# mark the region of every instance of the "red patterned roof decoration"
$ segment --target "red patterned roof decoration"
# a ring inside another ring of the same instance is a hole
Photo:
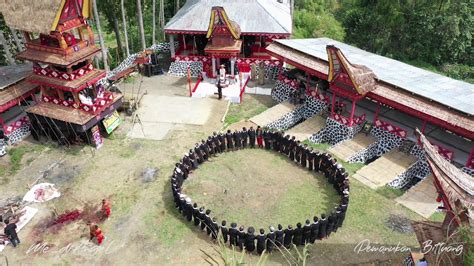
[[[398,136],[402,138],[406,138],[407,137],[407,133],[405,130],[391,124],[387,122],[377,119],[375,122],[375,126],[376,126],[388,132]]]

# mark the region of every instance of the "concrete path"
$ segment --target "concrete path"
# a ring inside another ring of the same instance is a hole
[[[209,120],[212,111],[215,105],[220,103],[214,99],[202,98],[196,98],[176,96],[145,95],[142,100],[138,112],[139,121],[137,121],[127,135],[132,138],[159,140],[165,139],[167,135],[175,126],[180,124],[193,125],[203,125]]]
[[[295,136],[297,140],[303,141],[307,139],[312,135],[320,131],[325,126],[326,122],[324,118],[319,115],[315,115],[292,128],[285,132],[291,136]]]
[[[394,179],[400,174],[404,172],[412,165],[416,162],[417,158],[411,155],[404,153],[400,152],[397,150],[392,150],[368,165],[365,166],[356,172],[353,176],[355,178],[373,189],[384,186],[385,185]]]
[[[296,108],[296,106],[287,102],[285,102],[276,105],[257,115],[249,119],[252,122],[258,125],[263,126],[264,126],[282,117]]]
[[[328,149],[329,152],[335,155],[342,160],[346,161],[352,156],[357,153],[366,148],[377,140],[373,136],[362,133],[358,134],[352,139],[341,142],[332,147]]]
[[[436,189],[433,183],[433,178],[431,175],[426,178],[411,188],[401,196],[396,199],[397,202],[403,205],[424,217],[425,218],[429,218],[436,210],[439,205],[436,201],[437,194]]]

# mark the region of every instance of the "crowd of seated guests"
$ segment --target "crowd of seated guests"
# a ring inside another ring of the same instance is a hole
[[[277,247],[291,248],[292,244],[297,246],[304,245],[308,243],[312,244],[328,237],[342,226],[349,203],[349,181],[348,174],[342,166],[329,154],[316,151],[292,137],[281,132],[263,130],[260,126],[256,130],[251,127],[248,131],[245,127],[240,131],[236,129],[233,133],[229,130],[225,133],[215,133],[194,146],[176,165],[171,180],[171,184],[175,205],[179,211],[186,219],[213,239],[217,238],[219,234],[222,236],[224,243],[244,249],[251,254],[255,249],[259,255],[264,251],[271,252]],[[310,171],[322,173],[333,186],[341,197],[340,203],[327,215],[322,213],[320,217],[315,216],[311,219],[307,219],[304,223],[297,223],[295,227],[289,225],[285,228],[279,223],[275,229],[271,224],[267,232],[262,228],[257,231],[251,225],[245,230],[245,226],[232,222],[229,226],[225,220],[218,222],[217,218],[212,216],[212,211],[195,203],[181,191],[183,183],[188,177],[190,173],[211,157],[227,151],[232,151],[247,148],[262,148],[275,151],[287,157],[296,164]]]

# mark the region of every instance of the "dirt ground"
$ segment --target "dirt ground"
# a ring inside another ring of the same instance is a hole
[[[125,122],[104,144],[99,151],[89,147],[67,149],[48,144],[26,141],[21,145],[35,145],[43,148],[22,157],[22,168],[14,175],[5,177],[6,182],[0,186],[0,200],[24,195],[32,182],[55,162],[60,165],[50,170],[43,181],[54,183],[63,195],[59,198],[43,204],[31,204],[40,211],[19,234],[22,244],[14,250],[10,245],[0,255],[0,265],[5,265],[7,260],[10,265],[74,265],[78,264],[111,265],[139,264],[144,265],[208,265],[203,258],[203,251],[218,256],[208,238],[183,220],[174,208],[170,189],[169,178],[175,162],[197,141],[222,127],[221,119],[227,105],[217,101],[208,120],[204,125],[190,125],[182,124],[173,128],[163,141],[132,139],[125,137],[131,127],[130,117],[125,117]],[[242,182],[243,190],[251,190],[238,201],[236,207],[250,205],[256,209],[262,207],[264,215],[256,219],[266,226],[281,217],[281,223],[296,223],[315,213],[321,213],[332,203],[332,195],[316,177],[289,165],[278,156],[261,151],[245,151],[216,158],[219,166],[208,164],[191,178],[190,194],[206,203],[206,199],[196,191],[203,188],[220,192],[215,197],[222,197],[223,183],[216,181],[217,175],[211,178],[210,173],[221,173],[227,182],[241,176],[246,182]],[[360,202],[354,202],[354,211],[350,210],[344,227],[335,236],[311,248],[311,259],[309,265],[348,264],[393,258],[399,260],[402,254],[354,253],[354,247],[358,241],[368,238],[382,244],[400,240],[402,244],[413,246],[417,243],[413,235],[399,235],[389,232],[379,236],[377,230],[391,231],[383,226],[383,221],[373,221],[375,214],[407,211],[379,195],[369,199],[365,198],[369,192],[362,187],[355,187],[353,191],[363,191]],[[150,94],[166,96],[183,97],[188,94],[185,80],[164,76],[143,79],[142,88]],[[95,212],[103,198],[109,198],[112,206],[112,217],[100,224],[106,238],[104,244],[99,248],[88,241],[88,230],[85,225],[86,221],[96,217]],[[55,213],[64,213],[75,209],[83,211],[84,215],[81,219],[61,227],[47,226]],[[253,212],[242,212],[242,218],[236,210],[232,215],[230,211],[219,215],[249,223]],[[254,163],[257,158],[265,158],[262,163],[276,167],[272,175],[262,173],[260,167]],[[158,168],[156,180],[152,182],[143,178],[142,173],[148,167]],[[233,173],[226,175],[226,170],[235,159],[245,165],[241,172],[234,168]],[[268,261],[270,265],[287,264],[279,254],[273,254]],[[367,200],[388,209],[365,210]],[[277,197],[288,198],[280,201],[285,204],[265,205],[261,201],[272,201]],[[293,203],[311,203],[315,210],[308,207],[292,209]],[[248,256],[245,261],[251,265],[258,261],[258,256]],[[234,200],[242,196],[229,187],[229,192]],[[292,211],[298,212],[296,220],[289,221]],[[129,92],[133,83],[127,83],[124,92]],[[285,191],[283,183],[291,181],[291,186]],[[265,208],[273,208],[278,211],[272,214]],[[252,187],[269,186],[262,190]],[[277,212],[289,212],[278,217]],[[312,194],[313,198],[298,197]],[[313,186],[325,192],[314,191]],[[368,228],[359,226],[366,223]],[[217,205],[215,209],[224,209]],[[249,99],[255,96],[246,95]],[[365,230],[357,233],[357,229]],[[203,180],[206,175],[208,181]]]

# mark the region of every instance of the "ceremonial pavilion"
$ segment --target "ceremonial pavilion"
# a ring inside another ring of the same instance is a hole
[[[443,156],[453,163],[469,172],[474,168],[474,101],[474,85],[431,72],[385,57],[374,54],[328,38],[319,38],[315,39],[301,39],[275,40],[266,49],[268,54],[300,70],[304,77],[287,83],[297,90],[303,82],[308,95],[324,95],[330,107],[329,118],[347,128],[353,128],[362,122],[366,121],[403,141],[408,140],[417,141],[414,128],[418,128],[434,145]],[[312,80],[328,81],[328,86],[313,85]]]
[[[118,125],[116,116],[112,115],[122,102],[122,96],[105,90],[103,86],[96,83],[105,77],[105,71],[94,68],[92,62],[94,57],[101,49],[95,45],[94,34],[87,20],[91,14],[91,2],[87,0],[36,0],[34,1],[15,1],[15,5],[8,1],[0,1],[0,10],[4,17],[7,25],[22,32],[25,40],[25,50],[17,54],[17,59],[33,62],[33,74],[25,80],[29,83],[39,87],[40,93],[37,104],[29,106],[26,110],[33,129],[39,135],[44,135],[56,140],[68,143],[75,139],[81,139],[89,143],[101,144],[101,135],[109,133]]]
[[[185,4],[167,24],[165,30],[170,42],[171,56],[174,61],[169,71],[175,74],[182,74],[189,66],[194,75],[199,74],[203,71],[209,77],[215,77],[217,68],[222,64],[226,65],[227,72],[233,76],[235,66],[240,66],[244,71],[248,70],[249,64],[263,62],[267,65],[276,65],[280,63],[266,53],[265,47],[275,39],[285,39],[290,37],[292,24],[290,1],[286,0],[247,0],[243,1],[217,0],[188,0]],[[174,45],[176,41],[180,43],[176,51]]]

